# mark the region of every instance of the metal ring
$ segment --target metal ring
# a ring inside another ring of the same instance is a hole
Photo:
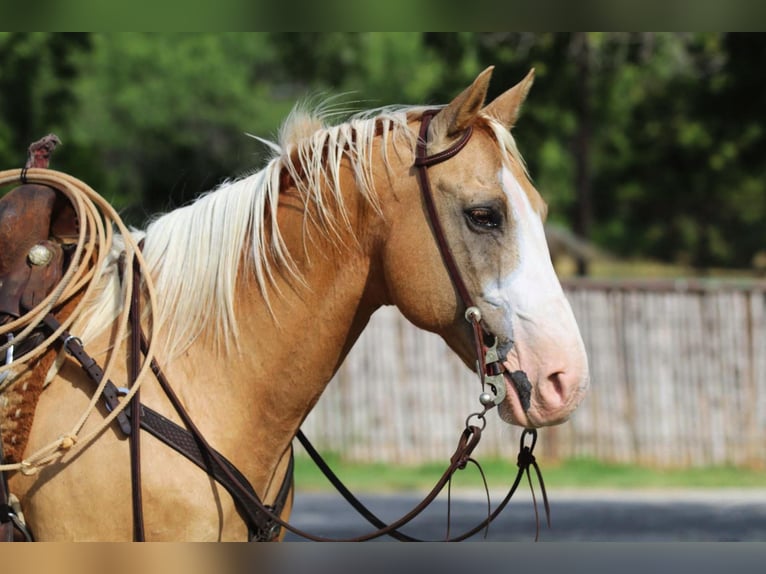
[[[72,341],[76,342],[80,347],[84,346],[81,339],[78,337],[70,334],[64,339],[63,344],[67,349],[71,350],[69,347],[69,343]]]
[[[486,427],[487,422],[485,416],[484,416],[486,412],[486,408],[484,411],[470,414],[466,419],[465,424],[466,429],[471,427],[469,423],[472,417],[476,417],[482,421],[482,425],[479,430],[483,431]]]

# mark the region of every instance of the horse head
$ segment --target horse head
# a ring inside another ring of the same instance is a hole
[[[517,85],[485,105],[485,99],[492,69],[488,69],[449,104],[438,111],[420,137],[428,158],[440,158],[427,167],[435,215],[429,218],[414,167],[402,173],[391,189],[395,200],[382,203],[389,228],[383,258],[388,298],[416,325],[439,334],[470,368],[477,368],[473,329],[464,316],[467,297],[478,308],[485,339],[496,338],[500,361],[504,367],[505,397],[499,405],[500,416],[508,422],[530,428],[563,423],[582,400],[589,383],[587,357],[575,318],[553,268],[544,232],[546,205],[530,180],[511,133],[533,80],[533,71]],[[412,129],[417,132],[425,116],[413,119]],[[451,258],[460,280],[449,270]],[[447,248],[438,245],[440,233]],[[521,370],[527,377],[511,377]]]

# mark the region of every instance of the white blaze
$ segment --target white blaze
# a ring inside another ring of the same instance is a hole
[[[538,425],[563,422],[582,399],[589,382],[587,357],[574,315],[556,275],[551,261],[541,217],[534,209],[528,196],[509,169],[503,168],[498,175],[510,207],[508,228],[511,235],[508,239],[516,249],[515,268],[504,276],[500,273],[484,287],[484,301],[501,313],[504,333],[513,343],[503,363],[509,371],[524,370],[533,386],[530,409],[523,413],[514,392],[500,409],[501,416],[509,422]]]
[[[547,316],[560,311],[562,303],[569,307],[551,261],[542,220],[533,207],[527,195],[509,169],[503,167],[499,173],[499,179],[506,195],[511,210],[509,226],[512,234],[511,241],[515,244],[517,253],[517,267],[508,275],[495,277],[493,282],[485,287],[485,299],[488,304],[504,309],[507,332],[513,332],[514,317],[522,321],[530,321],[538,323]],[[568,323],[567,317],[559,317],[564,323]],[[552,303],[556,309],[548,309]]]

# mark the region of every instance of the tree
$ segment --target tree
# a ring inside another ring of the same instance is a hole
[[[65,130],[71,117],[76,100],[72,87],[78,73],[74,60],[80,54],[89,52],[90,46],[88,34],[67,34],[4,32],[0,34],[0,164],[3,168],[22,167],[26,159],[27,146],[49,132]]]
[[[639,255],[690,264],[701,270],[710,266],[747,266],[761,242],[759,228],[764,224],[764,185],[762,161],[765,141],[755,98],[766,92],[766,80],[751,72],[758,58],[764,55],[764,36],[707,34],[654,35],[649,49],[632,53],[612,83],[616,92],[609,105],[624,120],[610,123],[604,152],[596,166],[596,218],[600,242],[625,255]],[[630,116],[621,111],[628,107]]]
[[[0,158],[6,168],[23,164],[27,145],[52,130],[64,141],[52,165],[83,179],[114,203],[132,223],[141,223],[149,214],[177,206],[224,180],[260,166],[266,149],[244,134],[273,135],[296,101],[340,94],[330,105],[348,111],[398,103],[445,103],[489,64],[496,65],[489,98],[519,81],[534,66],[537,80],[514,133],[535,182],[549,203],[552,222],[572,228],[620,257],[650,257],[704,268],[712,265],[743,266],[764,250],[761,231],[766,215],[766,194],[763,162],[766,140],[759,107],[766,92],[766,76],[755,72],[766,54],[766,37],[760,34],[530,33],[336,33],[172,34],[96,34],[0,33]]]
[[[155,211],[168,209],[187,202],[201,192],[256,165],[264,146],[246,136],[246,132],[262,134],[275,132],[279,120],[292,105],[292,100],[280,96],[274,80],[274,53],[264,34],[97,34],[93,36],[93,53],[79,62],[82,72],[76,88],[79,104],[78,119],[70,137],[80,146],[89,150],[97,164],[87,176],[97,181],[103,194],[120,207],[134,206],[129,219],[139,221]]]

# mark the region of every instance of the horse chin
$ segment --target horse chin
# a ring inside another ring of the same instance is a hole
[[[522,400],[516,387],[508,372],[504,372],[504,376],[506,389],[506,395],[504,401],[497,406],[499,418],[510,425],[520,426],[526,428],[537,428],[542,425],[535,424],[529,415],[529,411],[524,409]]]
[[[558,413],[554,416],[540,412],[534,400],[534,390],[524,374],[523,378],[515,375],[524,371],[511,372],[507,371],[504,374],[506,389],[506,396],[504,401],[498,405],[498,416],[505,422],[512,425],[530,429],[556,425],[566,422],[570,417],[570,412]]]
[[[550,426],[554,426],[566,422],[570,416],[566,416],[554,419],[545,419],[539,416],[532,410],[525,412],[519,407],[516,398],[509,398],[515,392],[510,389],[505,401],[498,406],[498,414],[501,420],[510,425],[522,427],[528,429],[535,429]]]

